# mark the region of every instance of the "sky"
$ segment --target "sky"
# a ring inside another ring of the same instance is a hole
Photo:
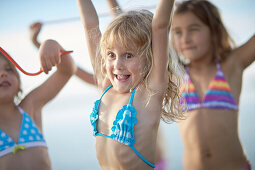
[[[77,5],[75,0],[0,0],[0,22],[0,46],[6,50],[16,61],[24,69],[29,72],[38,72],[40,65],[38,55],[38,50],[34,47],[29,38],[29,25],[36,21],[40,21],[44,23],[40,34],[38,38],[40,42],[49,39],[56,39],[66,50],[73,50],[72,56],[76,64],[82,68],[91,72],[92,70],[87,52],[84,33],[82,25],[79,19],[79,15]],[[255,33],[255,0],[211,0],[220,10],[223,20],[230,34],[236,42],[237,45],[240,45],[247,41]],[[87,100],[96,99],[96,96],[89,97],[96,94],[96,89],[91,86],[87,85],[74,76],[53,102],[54,104],[49,104],[44,111],[49,113],[54,112],[55,115],[51,116],[51,120],[45,118],[46,137],[52,139],[57,132],[51,128],[56,126],[56,121],[59,121],[59,117],[58,110],[65,110],[64,108],[60,108],[59,103],[64,103],[73,107],[79,107],[78,103],[74,103],[81,99],[81,94],[85,96]],[[255,62],[244,72],[243,83],[243,88],[241,98],[241,103],[247,99],[251,99],[247,104],[252,107],[255,103],[254,101],[255,91]],[[24,95],[44,81],[49,75],[42,74],[34,77],[27,76],[20,73],[22,82],[22,87]],[[123,10],[127,10],[135,8],[140,8],[144,6],[148,7],[155,6],[157,0],[119,0],[119,3]],[[104,14],[110,12],[105,0],[92,0],[99,14]],[[109,16],[107,17],[100,17],[100,28],[103,30],[112,18]],[[74,124],[78,124],[81,120],[75,119],[62,114],[66,118],[62,123],[64,128],[71,118]],[[254,129],[254,119],[251,119],[245,127]],[[48,140],[49,144],[58,145],[52,140]],[[53,165],[55,161],[54,153],[51,153],[53,161]],[[248,129],[246,133],[242,136],[250,136]],[[67,22],[53,22],[57,20],[63,21]],[[55,152],[53,147],[49,152]],[[72,108],[66,110],[71,112]],[[244,117],[241,117],[246,124]],[[254,142],[248,145],[253,146]],[[72,18],[72,20],[64,20]],[[62,157],[60,160],[64,160]]]
[[[73,56],[76,63],[81,67],[87,70],[92,71],[88,57],[86,57],[87,53],[84,35],[79,17],[78,9],[75,1],[65,0],[42,0],[38,1],[32,0],[0,0],[0,4],[1,8],[0,13],[0,46],[6,50],[25,70],[32,72],[37,72],[40,66],[37,49],[32,44],[29,39],[29,25],[36,21],[40,21],[44,23],[43,27],[39,36],[39,40],[42,41],[50,38],[55,39],[66,49],[74,51]],[[211,0],[219,9],[222,15],[223,20],[231,35],[237,43],[239,45],[245,42],[254,34],[255,22],[255,0]],[[158,2],[155,0],[119,0],[120,7],[125,10],[142,7],[143,6],[154,6]],[[33,78],[22,75],[24,91],[29,91],[36,85],[40,84],[46,77],[42,75]],[[94,0],[93,2],[99,14],[107,13],[109,10],[105,0]],[[100,20],[100,27],[104,28],[111,19],[111,17],[102,17]],[[53,22],[57,20],[71,19],[64,22]],[[31,85],[31,81],[35,82]]]

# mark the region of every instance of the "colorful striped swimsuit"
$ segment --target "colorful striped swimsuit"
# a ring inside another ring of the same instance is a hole
[[[217,70],[216,74],[214,78],[210,83],[208,89],[205,94],[201,102],[200,103],[200,99],[196,91],[194,84],[193,84],[189,75],[189,70],[190,69],[186,68],[186,74],[188,82],[187,86],[183,87],[181,91],[182,91],[182,98],[183,96],[182,103],[186,102],[187,108],[188,111],[201,108],[225,109],[232,110],[238,110],[238,107],[236,102],[232,94],[231,95],[231,91],[230,87],[225,78],[219,62],[217,62]]]

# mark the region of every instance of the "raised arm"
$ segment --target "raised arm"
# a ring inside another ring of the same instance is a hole
[[[39,49],[39,48],[41,44],[38,40],[38,36],[40,32],[42,27],[42,23],[40,22],[34,22],[36,23],[32,23],[29,28],[30,30],[30,39],[35,46]]]
[[[108,5],[110,9],[111,14],[114,18],[115,17],[122,13],[122,11],[119,5],[116,0],[107,0]]]
[[[34,22],[36,23],[32,23],[29,28],[30,28],[30,39],[35,46],[39,49],[39,48],[41,44],[38,40],[38,35],[39,35],[43,24],[40,22]],[[96,85],[96,82],[95,82],[93,74],[90,73],[84,70],[79,67],[77,67],[77,71],[75,73],[76,76],[79,77],[79,78],[87,83],[94,85]]]
[[[80,14],[81,20],[83,24],[85,33],[86,40],[90,58],[94,71],[96,71],[95,64],[96,64],[95,61],[97,50],[101,36],[101,33],[99,27],[99,21],[98,16],[93,4],[92,4],[91,0],[77,0],[77,2]]]
[[[55,41],[53,40],[47,40],[41,45],[39,50],[41,63],[43,70],[46,74],[50,71],[53,66],[57,66],[57,71],[50,76],[46,81],[27,95],[26,98],[29,98],[29,100],[23,100],[26,101],[31,101],[30,105],[32,106],[35,111],[35,113],[39,113],[43,106],[56,96],[68,81],[73,74],[75,73],[76,69],[75,65],[70,55],[66,55],[60,56],[60,51],[64,49]]]
[[[238,48],[233,51],[234,58],[232,59],[236,62],[238,62],[240,63],[243,70],[255,61],[255,35],[253,35],[247,42]]]
[[[77,67],[77,70],[75,74],[78,78],[79,76],[79,78],[87,83],[88,83],[92,85],[96,85],[96,82],[94,78],[94,75],[89,73],[88,72],[84,70],[79,67]]]
[[[158,88],[158,85],[161,84],[166,87],[168,82],[167,76],[168,72],[167,69],[169,53],[169,38],[170,22],[172,10],[174,4],[174,0],[159,0],[158,5],[157,3],[156,11],[153,17],[152,24],[152,48],[154,60],[150,77],[151,82],[153,87],[151,88]]]

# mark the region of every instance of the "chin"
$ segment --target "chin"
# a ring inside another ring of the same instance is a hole
[[[119,88],[114,89],[120,93],[129,93],[130,91],[131,90],[125,87],[126,88],[121,88],[117,87]]]

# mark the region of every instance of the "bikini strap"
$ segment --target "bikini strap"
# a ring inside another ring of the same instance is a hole
[[[155,165],[151,163],[145,158],[135,149],[133,145],[130,146],[131,148],[135,153],[138,157],[139,157],[146,163],[150,166],[154,168],[157,167]]]
[[[222,71],[220,62],[217,60],[216,61],[217,71],[216,75],[224,75],[223,71]]]
[[[217,70],[221,70],[220,62],[217,60],[216,61]]]
[[[133,100],[136,89],[137,88],[133,89],[129,102],[129,105],[132,105]]]
[[[112,84],[110,85],[105,89],[100,98],[100,101],[104,95],[112,86]]]
[[[19,111],[22,116],[25,112],[21,107],[17,106],[16,106]]]

